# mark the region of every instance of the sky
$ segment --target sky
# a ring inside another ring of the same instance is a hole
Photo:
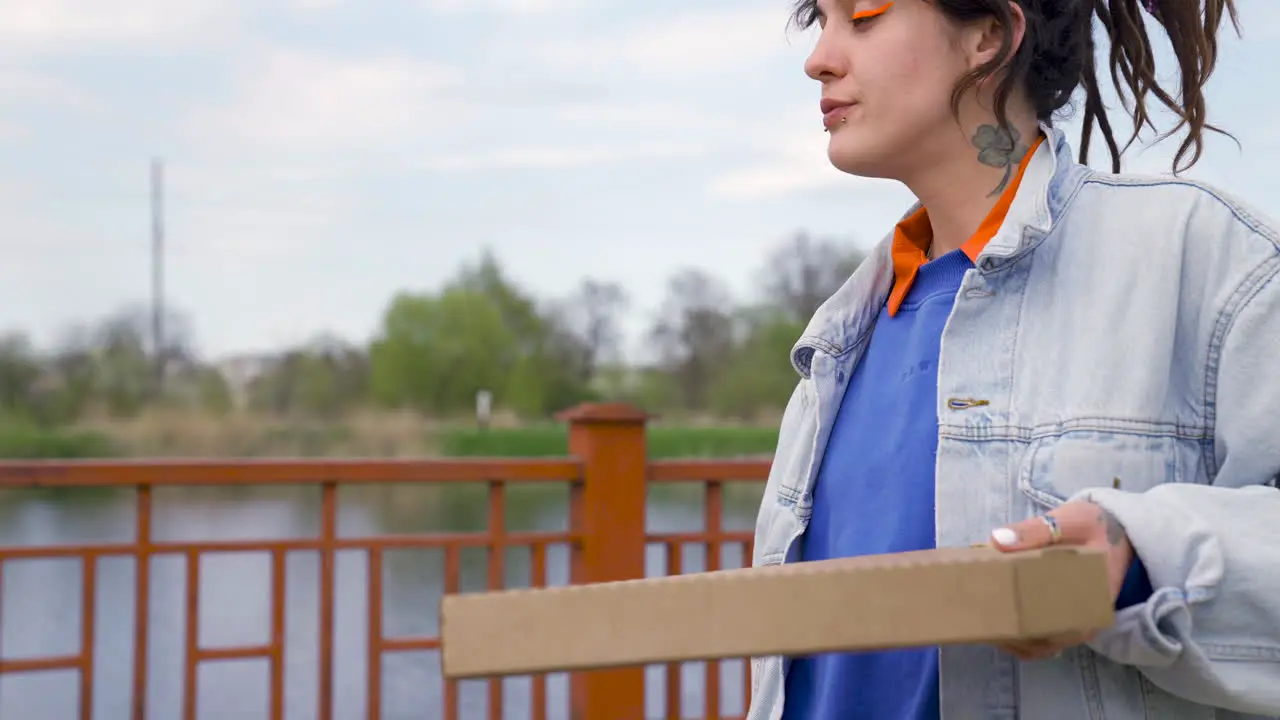
[[[724,280],[739,299],[750,299],[766,253],[799,229],[869,248],[885,234],[913,199],[900,185],[845,176],[828,166],[817,104],[820,88],[802,72],[815,35],[787,29],[787,0],[0,0],[0,330],[22,330],[47,347],[69,326],[150,298],[149,162],[164,158],[167,301],[192,320],[196,347],[206,357],[272,351],[328,332],[362,343],[374,334],[387,303],[399,291],[432,291],[489,247],[519,284],[543,299],[567,295],[585,277],[620,282],[632,296],[628,327],[634,339],[658,310],[668,277],[685,267],[701,268]],[[1191,173],[1273,213],[1280,201],[1280,97],[1271,74],[1280,62],[1280,2],[1238,0],[1245,38],[1225,40],[1208,97],[1212,118],[1241,142],[1211,138],[1206,157]],[[1167,142],[1129,157],[1126,170],[1165,172],[1176,144]]]

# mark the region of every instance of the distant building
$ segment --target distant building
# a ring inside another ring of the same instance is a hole
[[[231,395],[233,406],[237,409],[246,409],[249,401],[249,388],[254,381],[270,370],[277,358],[269,354],[253,354],[232,356],[215,362],[215,366],[225,379]]]

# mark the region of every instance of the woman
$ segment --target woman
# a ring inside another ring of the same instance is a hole
[[[1280,234],[1260,214],[1217,190],[1175,177],[1137,177],[1093,171],[1083,164],[1096,125],[1118,174],[1121,147],[1100,98],[1092,35],[1095,25],[1109,36],[1113,78],[1134,100],[1133,129],[1150,124],[1143,102],[1153,96],[1178,115],[1185,136],[1173,164],[1178,171],[1198,160],[1207,124],[1202,88],[1214,65],[1219,24],[1236,9],[1226,0],[800,0],[794,19],[822,30],[805,72],[820,83],[830,161],[843,172],[902,181],[920,200],[811,322],[791,357],[802,378],[785,414],[756,529],[754,565],[991,542],[1007,553],[1061,542],[1107,549],[1117,610],[1115,627],[1091,637],[1064,637],[1000,648],[965,647],[754,660],[751,720],[1193,719],[1280,716],[1280,361]],[[1166,33],[1180,67],[1180,91],[1170,94],[1158,83],[1146,28]],[[1082,89],[1084,121],[1079,160],[1050,119]]]

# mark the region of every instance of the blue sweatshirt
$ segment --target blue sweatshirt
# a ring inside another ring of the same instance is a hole
[[[887,305],[880,313],[868,347],[853,372],[830,435],[814,491],[814,511],[802,542],[802,561],[930,549],[935,545],[934,486],[937,440],[937,367],[942,333],[964,274],[973,264],[958,250],[921,267],[898,311],[891,318]],[[826,654],[792,659],[786,679],[783,720],[936,720],[939,716],[937,647],[876,652]]]

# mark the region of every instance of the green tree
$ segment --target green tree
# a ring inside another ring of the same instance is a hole
[[[619,283],[587,278],[582,281],[571,296],[557,305],[553,322],[567,334],[562,343],[577,356],[573,360],[582,384],[589,385],[595,381],[601,367],[621,361],[622,341],[621,317],[631,302],[624,288]]]
[[[670,279],[660,315],[650,332],[650,340],[659,353],[659,365],[670,374],[679,393],[682,409],[701,412],[709,408],[710,388],[734,347],[733,301],[728,291],[720,281],[699,269],[685,269]]]
[[[148,351],[145,331],[139,319],[130,313],[119,313],[105,319],[96,330],[94,356],[97,395],[107,410],[113,417],[127,417],[135,415],[144,407],[150,398],[155,376],[154,364]]]
[[[716,413],[746,419],[757,418],[761,413],[782,408],[797,382],[797,376],[790,363],[790,351],[817,309],[839,290],[865,258],[864,252],[830,239],[814,239],[802,231],[785,240],[772,250],[757,275],[757,284],[761,289],[762,302],[757,306],[739,309],[735,314],[733,349],[712,381],[711,404]]]
[[[197,402],[201,410],[217,417],[222,417],[230,413],[234,405],[231,389],[225,376],[217,369],[213,367],[199,367],[195,369],[194,378]]]
[[[790,363],[790,350],[805,327],[777,308],[766,307],[740,311],[737,321],[740,335],[721,372],[713,381],[711,392],[711,407],[717,414],[747,420],[757,420],[762,413],[783,407],[794,388],[798,377]]]
[[[0,337],[0,414],[30,418],[36,409],[37,384],[42,374],[41,363],[28,337],[20,333],[12,333]]]
[[[834,294],[850,277],[866,256],[862,251],[829,238],[816,239],[801,230],[780,243],[772,250],[759,271],[757,283],[762,288],[765,303],[797,323],[807,323],[819,306]]]
[[[565,303],[543,305],[517,285],[506,273],[494,255],[486,250],[476,264],[465,266],[446,288],[446,293],[458,290],[474,293],[487,298],[497,310],[511,342],[496,355],[504,380],[491,387],[499,404],[526,416],[544,416],[590,397],[588,368],[594,359],[586,349],[583,336],[575,330],[570,308],[581,307],[576,297]],[[593,296],[581,298],[585,300],[604,300],[605,289]]]
[[[516,338],[504,322],[501,308],[488,295],[456,286],[437,297],[400,293],[393,299],[384,316],[381,330],[370,349],[371,388],[374,398],[384,406],[411,408],[427,413],[453,414],[472,408],[477,390],[501,387],[517,356]]]
[[[249,389],[250,406],[257,410],[283,415],[296,414],[314,417],[337,418],[367,401],[369,379],[368,361],[363,351],[335,337],[321,336],[302,346],[290,349],[275,359],[269,368],[252,382]]]

